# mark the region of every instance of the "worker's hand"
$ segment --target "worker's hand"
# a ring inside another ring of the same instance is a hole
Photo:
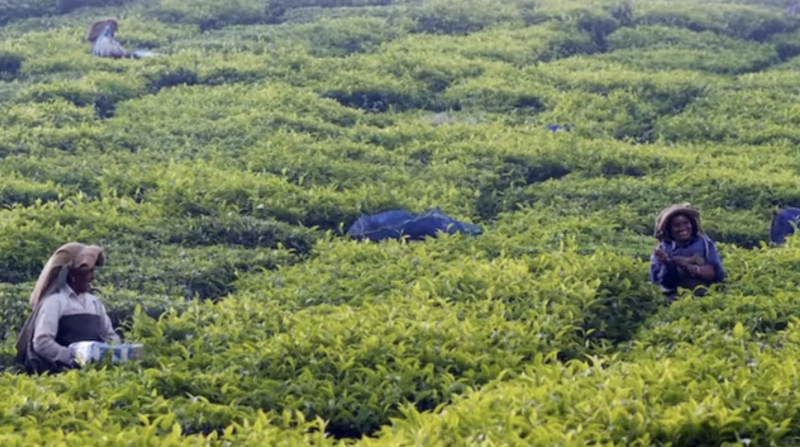
[[[68,369],[81,369],[82,366],[78,360],[77,356],[73,353],[71,353],[69,363],[66,365]]]
[[[687,258],[685,258],[680,260],[678,267],[684,271],[691,276],[695,277],[699,275],[701,270],[701,266],[692,262]]]
[[[668,255],[662,250],[658,247],[654,252],[655,255],[658,260],[662,262],[668,262],[670,259]]]
[[[59,360],[55,362],[56,367],[61,371],[66,371],[74,369],[82,369],[80,364],[75,357],[66,362]]]

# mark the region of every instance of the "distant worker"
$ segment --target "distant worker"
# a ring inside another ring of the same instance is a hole
[[[778,210],[773,214],[769,234],[770,242],[775,246],[781,246],[786,243],[787,238],[795,233],[795,229],[800,223],[800,208],[789,207]]]
[[[712,284],[721,282],[727,277],[715,244],[703,231],[699,212],[686,203],[666,207],[658,216],[655,223],[655,236],[659,243],[651,256],[650,281],[660,286],[669,304],[676,300],[678,287],[692,289],[696,296],[703,296]]]
[[[33,310],[20,332],[17,342],[17,361],[23,364],[29,374],[56,373],[79,367],[75,353],[69,348],[73,343],[90,341],[110,343],[119,343],[119,336],[115,333],[105,307],[98,297],[90,293],[95,268],[105,263],[102,247],[77,243],[68,243],[59,248],[49,259],[40,275],[30,298],[30,304]]]
[[[112,19],[105,19],[92,24],[89,29],[87,40],[92,43],[92,53],[94,56],[108,58],[139,58],[154,55],[156,54],[146,51],[139,51],[127,52],[115,38],[115,34],[118,29],[118,24],[116,20]]]

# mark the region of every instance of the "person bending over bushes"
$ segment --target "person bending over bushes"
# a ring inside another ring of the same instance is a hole
[[[133,58],[137,59],[143,57],[154,56],[157,54],[144,50],[138,50],[130,52],[126,51],[115,38],[115,34],[118,29],[118,22],[113,19],[105,19],[93,23],[89,28],[87,39],[88,42],[92,43],[92,48],[91,52],[93,56],[118,59],[121,58]]]
[[[703,296],[712,284],[722,282],[726,275],[715,244],[703,231],[699,212],[687,203],[666,207],[656,218],[655,236],[659,243],[651,256],[650,281],[660,286],[669,304],[676,300],[678,287],[693,289],[695,296]]]
[[[105,307],[98,297],[90,293],[95,267],[105,264],[103,249],[97,246],[78,243],[69,243],[60,247],[49,259],[40,275],[30,298],[30,304],[33,310],[23,326],[17,341],[17,361],[24,365],[29,374],[49,372],[56,373],[79,367],[75,353],[69,348],[72,343],[88,341],[119,343],[119,336],[115,333]]]

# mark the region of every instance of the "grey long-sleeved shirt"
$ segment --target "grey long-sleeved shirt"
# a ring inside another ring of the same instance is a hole
[[[38,354],[53,361],[70,362],[73,356],[70,348],[59,345],[55,340],[59,325],[59,320],[65,316],[79,314],[91,314],[100,315],[104,321],[104,338],[106,342],[116,343],[120,341],[118,336],[114,331],[105,307],[97,297],[89,293],[76,294],[69,286],[65,286],[43,300],[35,325],[33,347]]]

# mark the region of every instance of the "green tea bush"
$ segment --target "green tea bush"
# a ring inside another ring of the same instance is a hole
[[[61,188],[51,182],[44,184],[22,178],[8,176],[0,187],[0,205],[6,207],[21,204],[28,207],[38,201],[50,202],[58,200],[61,194]]]
[[[786,2],[745,0],[453,1],[382,0],[218,1],[0,2],[0,362],[0,442],[4,445],[129,446],[332,445],[790,445],[797,442],[798,397],[797,237],[778,248],[767,244],[771,214],[780,207],[799,206],[796,101],[800,91],[796,45],[799,21],[785,12]],[[103,245],[109,262],[98,271],[95,285],[120,336],[146,346],[143,360],[115,365],[106,360],[62,375],[27,377],[14,360],[16,336],[29,312],[28,298],[40,270],[56,246],[75,240]],[[668,204],[688,201],[701,210],[705,228],[721,254],[728,278],[701,298],[685,290],[671,306],[647,279],[655,215]],[[455,219],[481,226],[480,236],[444,235],[420,241],[354,241],[345,233],[360,216],[400,208],[418,214],[437,207]],[[94,58],[84,37],[89,23],[108,16],[119,19],[118,39],[126,49],[151,49],[160,56],[133,60]]]
[[[53,2],[42,0],[20,2],[15,0],[4,0],[0,5],[0,24],[5,24],[12,21],[31,17],[44,16],[55,13],[55,8]]]
[[[317,57],[345,56],[353,54],[370,53],[378,50],[382,44],[398,39],[404,35],[403,27],[395,24],[385,18],[356,16],[337,20],[325,18],[302,27],[298,26],[295,38],[309,40],[308,54]]]
[[[130,82],[110,74],[101,74],[97,76],[88,76],[83,78],[81,84],[69,83],[53,83],[41,88],[33,88],[23,92],[18,100],[28,102],[49,102],[55,99],[64,99],[79,107],[90,105],[94,107],[99,118],[108,118],[113,114],[117,102],[136,97],[143,93],[143,88],[135,82]]]
[[[434,303],[427,305],[422,300],[409,303],[395,300],[390,304],[365,305],[356,310],[323,306],[291,314],[270,309],[268,315],[251,314],[248,324],[262,328],[255,335],[247,328],[241,336],[229,329],[217,337],[208,332],[201,334],[191,331],[188,325],[165,320],[165,326],[153,329],[152,337],[163,337],[175,344],[174,349],[188,352],[190,358],[172,368],[173,373],[166,375],[153,370],[152,375],[159,393],[201,395],[213,402],[270,410],[281,409],[299,410],[308,415],[317,415],[331,421],[328,430],[338,435],[366,433],[377,428],[400,402],[413,401],[422,409],[432,408],[462,387],[485,382],[497,376],[501,370],[518,364],[529,350],[546,348],[546,340],[530,344],[539,337],[535,329],[522,322],[506,322],[500,315],[493,320],[480,319],[474,310],[459,318]],[[239,384],[220,393],[217,384],[233,371],[244,376]],[[238,340],[249,349],[241,352],[231,351],[218,344],[223,340]],[[180,371],[189,371],[202,368],[206,373],[179,381]],[[215,324],[238,313],[220,309],[216,314]],[[226,357],[228,367],[216,371],[211,365]],[[184,321],[197,320],[196,312],[186,311]],[[266,318],[265,324],[256,322],[261,318]],[[242,305],[248,300],[237,300]],[[517,346],[526,346],[522,352]]]
[[[269,23],[279,23],[286,20],[293,15],[296,10],[304,11],[309,10],[321,10],[327,13],[330,8],[353,8],[359,10],[365,7],[383,7],[403,2],[395,0],[267,0],[265,11]]]
[[[734,74],[755,72],[777,63],[779,58],[785,60],[785,51],[766,43],[743,43],[739,40],[707,31],[698,33],[683,29],[664,26],[640,26],[635,28],[621,28],[608,37],[608,44],[612,51],[604,55],[602,59],[634,66],[639,70],[649,71],[690,69],[722,74]]]
[[[522,377],[476,391],[434,415],[422,415],[412,408],[405,408],[403,419],[397,419],[393,427],[385,429],[378,438],[362,441],[362,445],[416,445],[425,439],[450,440],[472,440],[508,444],[523,443],[527,445],[577,444],[587,442],[621,442],[643,444],[674,442],[682,444],[753,442],[759,444],[795,439],[797,435],[790,422],[795,417],[796,395],[790,388],[797,375],[790,359],[794,349],[787,347],[780,351],[759,348],[759,344],[749,341],[744,331],[735,331],[725,356],[719,356],[700,349],[685,348],[686,359],[630,362],[605,365],[600,361],[588,363],[576,361],[569,365],[543,366],[541,359]]]
[[[132,1],[133,0],[62,0],[58,0],[58,5],[57,9],[59,14],[65,14],[81,8],[98,7],[107,7],[122,6]]]
[[[492,2],[484,0],[475,1],[468,5],[454,0],[433,0],[424,4],[422,8],[412,11],[411,16],[416,22],[415,32],[438,34],[453,34],[457,35],[475,32],[500,23],[519,23],[518,12],[513,3],[508,1]]]
[[[261,2],[249,0],[235,0],[223,3],[205,2],[196,2],[188,3],[171,0],[163,0],[158,3],[158,7],[149,9],[148,15],[160,21],[167,23],[195,24],[201,32],[232,25],[244,25],[261,23],[266,20]]]
[[[713,7],[698,7],[697,3],[687,2],[654,1],[656,2],[641,2],[635,6],[636,24],[651,25],[663,25],[681,27],[697,32],[709,31],[741,39],[764,41],[777,34],[796,30],[800,23],[793,17],[783,15],[781,9],[772,9],[751,5],[739,5],[722,2],[715,3]]]

